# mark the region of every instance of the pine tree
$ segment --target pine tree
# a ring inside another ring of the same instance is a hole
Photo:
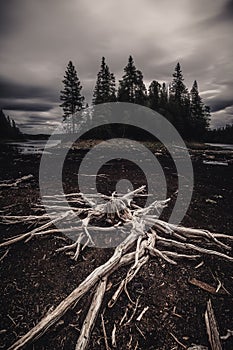
[[[161,88],[160,95],[160,104],[161,108],[165,109],[167,108],[168,98],[168,92],[167,88],[166,83],[163,83]]]
[[[98,74],[97,75],[97,79],[93,95],[93,104],[95,105],[103,103],[112,102],[116,101],[116,94],[115,79],[114,74],[110,72],[109,68],[105,61],[105,59],[103,56],[101,64],[101,68]]]
[[[190,110],[190,122],[192,130],[192,135],[195,136],[200,139],[208,128],[208,121],[210,114],[210,110],[208,106],[205,106],[199,94],[197,81],[195,80],[192,87],[190,94],[191,95]]]
[[[16,125],[15,121],[14,120],[13,118],[12,120],[12,126],[15,130],[17,128]]]
[[[206,125],[206,130],[209,128],[211,116],[211,110],[209,106],[205,105],[204,106],[205,113]]]
[[[178,62],[175,68],[175,72],[173,74],[173,80],[170,86],[170,99],[176,103],[177,105],[182,106],[185,104],[187,98],[188,92],[188,90],[183,81],[185,81],[184,80],[180,64]]]
[[[143,76],[141,71],[139,70],[137,70],[136,73],[136,81],[135,92],[135,96],[134,103],[141,105],[146,105],[147,99],[147,90],[145,85],[143,81]]]
[[[158,82],[154,80],[150,85],[149,87],[148,98],[148,104],[149,108],[153,109],[153,110],[157,111],[159,110],[160,102],[161,86]]]
[[[71,116],[72,120],[72,125],[73,133],[75,130],[75,116],[77,112],[81,111],[84,107],[84,98],[81,94],[82,87],[79,79],[77,75],[77,72],[74,65],[73,65],[72,61],[69,61],[66,72],[65,73],[63,82],[64,86],[64,90],[61,91],[60,101],[65,101],[59,106],[63,108],[64,114],[63,116],[64,120],[68,120],[66,119]]]
[[[96,84],[94,90],[92,103],[95,105],[103,103],[103,76],[105,69],[106,65],[105,63],[105,59],[103,56],[101,64],[101,68],[97,75],[97,79]]]
[[[201,97],[199,96],[198,85],[196,80],[195,80],[192,87],[190,94],[191,94],[191,107],[190,105],[192,116],[194,117],[198,117],[204,114],[204,106]]]
[[[180,65],[178,61],[173,74],[173,80],[169,87],[169,109],[173,116],[173,123],[182,136],[186,136],[188,132],[189,128],[190,108],[190,98],[187,87],[185,86],[182,71]]]
[[[11,120],[9,116],[6,117],[3,111],[3,110],[0,109],[0,139],[8,139],[6,138],[14,139],[19,138],[21,137],[21,133],[14,120]]]
[[[116,82],[115,77],[113,73],[111,73],[110,78],[110,102],[116,102],[117,98],[116,97]]]
[[[147,97],[146,92],[146,88],[143,82],[143,77],[142,72],[136,69],[132,56],[129,56],[129,58],[128,63],[124,69],[125,74],[123,76],[122,80],[119,81],[118,96],[118,101],[123,102],[127,102],[141,104],[143,105],[146,104],[146,99]]]

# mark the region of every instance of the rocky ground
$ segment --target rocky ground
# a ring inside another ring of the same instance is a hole
[[[166,350],[187,348],[193,344],[200,344],[209,347],[204,318],[207,300],[211,298],[221,337],[226,335],[228,329],[233,330],[233,283],[232,264],[215,258],[205,258],[202,266],[196,268],[197,262],[181,262],[176,268],[156,259],[150,261],[127,287],[133,301],[138,301],[135,316],[125,325],[119,324],[127,309],[127,321],[134,311],[135,306],[124,293],[112,309],[108,309],[107,303],[112,294],[108,292],[102,310],[110,348],[112,331],[115,322],[117,349],[153,349]],[[19,243],[11,247],[7,255],[1,259],[6,250],[1,251],[0,260],[1,271],[0,330],[0,349],[6,349],[17,339],[24,334],[65,297],[96,267],[105,262],[112,255],[113,249],[87,248],[76,262],[63,253],[57,253],[56,250],[70,240],[62,235],[57,234],[35,239],[25,243]],[[190,144],[194,170],[195,184],[191,205],[182,223],[187,226],[207,229],[211,231],[232,234],[233,192],[233,152]],[[0,158],[0,181],[6,183],[26,175],[33,174],[32,178],[14,187],[0,189],[0,204],[1,214],[16,215],[29,215],[40,197],[38,181],[40,154],[23,155],[5,145],[1,145]],[[91,295],[87,295],[74,309],[70,311],[46,335],[27,348],[37,350],[74,349]],[[107,194],[112,192],[119,177],[120,169],[124,168],[124,174],[138,186],[142,185],[145,179],[130,162],[124,161],[117,164],[111,163],[101,170],[106,171],[106,177],[99,177],[98,189]],[[66,193],[77,191],[77,173],[80,161],[93,142],[85,142],[70,152],[65,163],[64,174],[64,186]],[[153,152],[159,153],[158,158],[166,174],[169,195],[173,194],[177,187],[177,177],[174,172],[174,164],[164,150],[159,145],[151,145]],[[106,349],[101,321],[99,317],[89,346],[89,350]],[[11,226],[0,224],[1,240],[28,231],[29,227],[25,224]],[[217,294],[212,294],[190,283],[193,277],[216,288],[220,281],[222,286]],[[114,287],[119,284],[125,269],[115,273],[111,281]],[[224,350],[233,349],[233,336],[221,341]],[[228,166],[209,164],[204,164],[202,160],[228,162]],[[145,307],[149,308],[140,321],[135,320]],[[169,207],[163,214],[164,219],[169,217]],[[184,345],[179,345],[177,340]]]

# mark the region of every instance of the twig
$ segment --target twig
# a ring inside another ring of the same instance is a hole
[[[222,350],[219,333],[217,328],[217,324],[212,306],[211,300],[210,299],[207,303],[207,308],[205,314],[205,320],[207,331],[208,336],[211,347],[212,350]]]
[[[9,252],[9,249],[7,249],[5,253],[4,253],[0,259],[0,261],[1,263],[8,254]]]
[[[115,348],[117,348],[116,337],[116,325],[114,322],[114,326],[112,332],[112,338],[111,336],[112,340],[112,346]]]
[[[108,340],[106,331],[105,324],[103,316],[103,314],[101,314],[102,327],[104,336],[106,350],[111,350],[108,344]]]
[[[139,321],[141,320],[143,316],[149,308],[148,306],[144,308],[141,313],[137,318],[136,320]]]
[[[33,178],[33,175],[29,174],[31,175],[27,175],[22,177],[15,180],[15,182],[9,183],[2,183],[0,184],[0,188],[15,187],[19,186],[17,185],[19,184],[32,178]]]
[[[96,291],[92,300],[92,304],[91,305],[84,322],[76,345],[76,350],[84,350],[86,349],[90,339],[92,329],[93,329],[95,322],[96,319],[98,315],[102,302],[106,289],[107,281],[107,277],[105,276],[99,283],[96,289]]]
[[[227,340],[229,337],[233,336],[233,330],[227,330],[227,334],[224,336],[219,337],[223,340]]]
[[[217,294],[220,288],[221,288],[221,283],[217,288],[217,289],[214,287],[210,285],[205,282],[198,280],[195,278],[191,278],[190,280],[189,278],[189,283],[191,283],[191,284],[200,288],[208,292],[209,293],[213,294]]]
[[[170,334],[172,337],[177,343],[178,344],[182,347],[182,348],[187,349],[187,348],[184,344],[180,342],[176,336],[172,333],[170,331]]]
[[[140,297],[138,297],[136,301],[134,309],[132,314],[128,321],[124,324],[126,325],[129,324],[132,320],[134,316],[136,313],[138,306]]]

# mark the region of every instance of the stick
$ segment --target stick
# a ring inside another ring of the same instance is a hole
[[[38,232],[49,227],[57,222],[62,220],[66,217],[71,214],[70,210],[69,212],[65,212],[63,215],[61,215],[57,218],[29,232],[18,236],[14,238],[0,244],[0,248],[5,247],[18,242],[21,241],[25,240],[29,238]]]
[[[106,290],[107,282],[107,276],[105,276],[99,283],[96,289],[96,291],[92,300],[92,303],[86,317],[81,330],[76,346],[75,350],[83,350],[87,349],[88,344],[90,340],[91,333],[95,323],[95,321],[98,315],[102,302]]]
[[[182,347],[182,348],[187,349],[187,348],[184,344],[180,342],[176,336],[172,333],[170,331],[170,334],[172,337],[177,343],[178,344]]]
[[[207,331],[208,336],[211,347],[212,350],[222,350],[219,333],[218,331],[217,324],[212,306],[211,300],[209,298],[209,300],[207,303],[207,308],[205,314],[205,320]]]
[[[7,249],[5,253],[1,256],[0,261],[0,262],[4,260],[4,258],[8,255],[9,251],[9,249]]]
[[[101,314],[101,318],[102,326],[104,337],[106,350],[111,350],[108,344],[108,340],[106,330],[104,321],[103,314]]]
[[[30,179],[33,178],[33,175],[29,174],[31,175],[27,175],[22,177],[15,180],[15,182],[11,183],[4,183],[0,184],[0,188],[15,187],[17,187],[18,184],[22,182]]]
[[[158,240],[160,244],[167,246],[171,246],[179,248],[189,249],[191,250],[195,250],[201,253],[210,255],[214,255],[225,259],[231,261],[233,261],[233,257],[228,256],[225,254],[212,250],[207,249],[191,244],[187,243],[183,243],[175,241],[170,239],[166,239],[161,237],[158,237]]]

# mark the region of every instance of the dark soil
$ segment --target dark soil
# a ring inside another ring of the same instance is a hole
[[[111,335],[115,322],[117,349],[162,349],[166,350],[183,348],[173,339],[173,335],[187,347],[197,343],[209,347],[204,318],[207,300],[211,298],[219,329],[220,335],[225,335],[228,329],[233,330],[233,283],[232,264],[215,258],[205,258],[202,266],[195,270],[198,263],[181,261],[177,267],[171,266],[157,259],[152,259],[141,270],[127,288],[133,301],[139,300],[135,316],[129,324],[120,327],[119,323],[127,309],[129,319],[135,307],[123,293],[118,302],[112,309],[108,309],[107,303],[116,287],[126,272],[126,268],[117,271],[111,279],[113,286],[107,294],[101,311],[104,315],[106,330],[111,346]],[[58,234],[31,240],[27,243],[19,243],[11,247],[8,254],[0,263],[1,268],[0,335],[0,349],[6,349],[28,331],[44,316],[55,307],[96,267],[105,262],[112,255],[113,249],[87,248],[76,263],[70,256],[60,253],[56,253],[56,249],[69,242],[68,238]],[[232,235],[233,191],[233,153],[214,150],[200,150],[199,146],[191,151],[194,166],[195,184],[192,202],[182,224],[191,227],[197,227]],[[40,199],[38,179],[40,155],[27,156],[10,151],[6,146],[1,146],[0,161],[0,181],[11,180],[30,174],[34,176],[32,180],[22,183],[17,187],[2,190],[0,194],[0,209],[9,215],[27,215],[32,213],[32,207]],[[84,297],[78,305],[67,313],[62,319],[43,336],[27,349],[45,349],[49,350],[74,349],[79,333],[80,328],[92,296],[91,293]],[[104,193],[111,193],[120,177],[122,166],[124,170],[124,178],[128,176],[135,186],[145,183],[145,177],[129,162],[111,163],[100,171],[108,171],[107,179],[99,178],[98,188]],[[74,150],[68,155],[64,170],[64,188],[67,193],[77,191],[77,174],[79,163],[85,150]],[[165,170],[168,187],[168,194],[172,195],[177,190],[177,178],[174,174],[174,164],[163,150],[159,160]],[[218,295],[212,295],[188,283],[189,279],[194,277],[216,287],[220,280],[223,286]],[[89,349],[105,349],[102,325],[99,317],[90,342]],[[28,231],[29,227],[23,224],[12,226],[0,225],[1,240]],[[202,161],[206,156],[219,160],[229,159],[229,166],[205,165]],[[222,342],[224,350],[233,350],[233,336]],[[150,307],[139,323],[137,317],[146,306]],[[162,214],[165,219],[169,216],[169,209]],[[5,251],[1,250],[1,257]]]

